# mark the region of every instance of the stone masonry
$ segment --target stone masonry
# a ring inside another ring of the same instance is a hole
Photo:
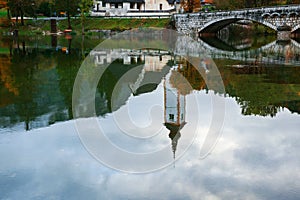
[[[189,35],[197,33],[211,33],[215,34],[220,30],[230,24],[237,22],[241,20],[248,20],[260,23],[276,31],[280,31],[278,27],[286,26],[290,27],[291,32],[293,32],[300,28],[300,5],[292,5],[290,6],[286,6],[268,7],[248,9],[229,11],[207,12],[192,13],[180,14],[175,14],[173,17],[177,31],[183,34]]]

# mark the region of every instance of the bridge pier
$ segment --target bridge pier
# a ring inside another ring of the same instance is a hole
[[[282,25],[282,26],[277,27],[277,40],[280,41],[289,41],[291,38],[291,30],[292,30],[290,26],[286,25]]]

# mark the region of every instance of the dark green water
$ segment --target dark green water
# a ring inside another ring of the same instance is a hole
[[[95,38],[86,38],[82,41],[82,37],[76,37],[71,40],[60,37],[57,41],[57,46],[51,47],[52,42],[50,37],[38,37],[36,38],[19,38],[18,41],[7,38],[2,39],[2,48],[0,73],[1,77],[0,86],[0,122],[1,132],[13,130],[17,127],[28,130],[39,127],[44,127],[59,121],[64,121],[72,119],[72,91],[75,78],[85,56],[102,40]],[[247,61],[245,57],[235,59],[219,58],[213,59],[219,69],[225,84],[226,95],[234,97],[242,109],[242,115],[275,116],[281,109],[286,108],[295,113],[300,113],[300,66],[282,63],[277,64],[275,59],[281,56],[279,50],[273,60],[267,60],[271,63],[259,63],[253,66],[253,60]],[[99,95],[99,100],[104,102],[97,107],[97,114],[102,116],[113,111],[110,105],[112,91],[117,81],[124,73],[138,65],[145,64],[145,60],[134,63],[124,65],[122,60],[113,62],[100,81],[98,89]],[[204,39],[218,50],[232,52],[239,52],[232,42],[224,47],[224,43],[215,39]],[[260,39],[258,43],[256,39],[243,40],[249,50],[254,48],[254,52],[261,47],[268,44],[270,39]],[[203,81],[199,73],[199,77],[185,77],[195,85],[194,90],[204,90]],[[174,55],[170,54],[166,63],[169,68],[174,64]],[[298,63],[297,50],[293,55],[294,63]],[[64,52],[61,48],[68,48],[68,53]],[[156,88],[149,88],[149,93]],[[186,65],[184,71],[190,70]],[[167,73],[167,67],[164,73],[161,78]],[[238,65],[246,65],[242,69]],[[238,40],[239,44],[244,42]],[[262,53],[257,52],[257,56]],[[286,58],[282,57],[281,61]]]

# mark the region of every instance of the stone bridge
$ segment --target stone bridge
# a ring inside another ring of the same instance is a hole
[[[267,7],[259,8],[247,9],[231,11],[205,12],[194,13],[178,14],[173,15],[173,19],[175,23],[176,28],[179,33],[188,34],[188,35],[196,33],[211,33],[215,34],[217,32],[230,24],[235,23],[242,20],[247,20],[259,23],[264,25],[278,32],[278,39],[286,40],[290,38],[290,33],[297,31],[300,27],[300,5],[290,5],[288,6]]]

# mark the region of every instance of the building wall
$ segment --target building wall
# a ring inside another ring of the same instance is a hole
[[[166,0],[145,0],[145,9],[148,10],[158,10],[156,11],[165,10],[170,10],[174,8],[174,5],[170,5]]]
[[[164,11],[169,11],[175,8],[175,6],[168,3],[167,0],[145,0],[145,4],[138,5],[140,4],[134,3],[134,4],[126,2],[120,3],[118,5],[114,4],[106,3],[105,4],[101,1],[97,0],[95,2],[94,0],[94,5],[92,13],[93,16],[102,16],[107,15],[114,16],[135,15],[139,15],[139,13],[133,13],[129,14],[131,10],[132,11],[141,11],[141,13],[145,13],[145,11],[150,11],[149,15],[159,15],[159,12]],[[154,14],[155,10],[156,11],[158,12]]]

